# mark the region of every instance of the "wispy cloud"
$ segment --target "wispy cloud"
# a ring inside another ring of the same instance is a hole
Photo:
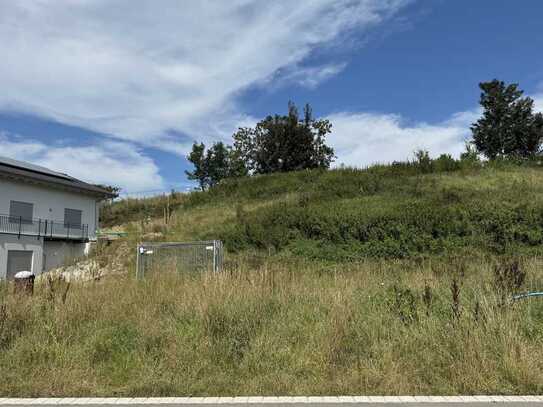
[[[300,85],[311,87],[341,71],[343,64],[333,64],[320,67],[303,67],[302,61],[316,48],[334,41],[353,30],[360,32],[380,23],[401,8],[409,0],[323,0],[292,2],[287,0],[268,2],[249,0],[218,1],[214,2],[164,0],[158,7],[155,1],[109,0],[30,0],[23,2],[0,2],[0,38],[2,42],[0,73],[0,110],[24,111],[107,134],[113,137],[184,153],[193,137],[207,141],[221,137],[210,117],[229,126],[243,115],[236,106],[237,96],[246,88],[270,77],[279,70],[285,68]]]
[[[0,132],[0,148],[1,154],[13,158],[34,163],[55,170],[65,173],[88,182],[119,186],[127,193],[133,193],[150,190],[165,190],[164,182],[155,163],[130,143],[115,141],[107,141],[101,144],[75,147],[71,146],[50,146],[38,141],[26,139],[16,135]]]
[[[320,84],[342,72],[346,68],[347,64],[345,61],[341,63],[332,63],[319,66],[302,67],[297,65],[281,71],[278,71],[271,82],[275,82],[276,86],[281,86],[294,83],[307,88],[312,89],[316,88]]]

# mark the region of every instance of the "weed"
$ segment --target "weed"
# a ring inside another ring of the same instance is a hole
[[[397,315],[401,322],[407,325],[418,321],[417,299],[413,291],[407,287],[403,288],[399,288],[394,284],[392,294],[393,292],[393,297],[391,306],[394,313]]]
[[[426,308],[426,315],[429,316],[430,314],[432,304],[433,300],[433,296],[431,287],[429,286],[427,280],[425,283],[423,294],[422,296],[423,302]]]
[[[475,303],[473,314],[473,315],[475,322],[479,322],[479,321],[481,317],[481,306],[479,301],[477,300]]]
[[[523,268],[518,258],[512,259],[504,259],[494,266],[495,283],[498,290],[502,293],[511,293],[520,289],[523,285],[526,279],[526,272]]]
[[[422,150],[417,150],[415,153],[415,161],[418,165],[422,173],[428,173],[432,172],[433,168],[433,163],[429,155],[428,151]]]
[[[8,320],[7,308],[6,304],[0,304],[0,349],[2,349],[6,338],[8,334],[6,331],[7,329],[7,318]]]
[[[144,396],[266,394],[468,394],[491,394],[505,390],[512,394],[539,394],[542,390],[543,367],[530,361],[543,358],[538,320],[543,313],[543,303],[535,301],[519,303],[505,312],[491,305],[494,298],[492,259],[470,260],[461,286],[468,288],[460,294],[458,264],[447,259],[418,262],[407,260],[376,261],[368,259],[360,263],[333,264],[281,257],[267,257],[264,264],[256,268],[249,267],[244,255],[231,256],[232,270],[228,273],[185,277],[167,273],[158,278],[140,282],[127,277],[103,277],[99,282],[73,283],[63,306],[51,306],[47,281],[37,284],[34,297],[22,300],[9,291],[2,298],[0,345],[0,369],[5,373],[0,383],[0,393],[4,396]],[[457,317],[451,330],[451,275],[456,275],[457,309],[472,310],[484,323],[475,324],[472,318]],[[537,259],[523,259],[524,270],[533,270],[534,278],[543,278]],[[422,321],[419,313],[427,310],[431,302],[431,313]],[[61,304],[61,289],[55,290],[56,303]],[[496,368],[504,362],[507,357],[507,369]]]
[[[452,302],[451,304],[452,314],[455,319],[459,318],[461,313],[460,298],[460,286],[456,278],[455,277],[452,281],[451,286],[451,290]]]
[[[66,303],[67,295],[71,285],[71,283],[66,281],[66,279],[61,275],[56,276],[48,275],[46,280],[47,286],[47,297],[52,303],[56,303],[60,301],[61,305]]]

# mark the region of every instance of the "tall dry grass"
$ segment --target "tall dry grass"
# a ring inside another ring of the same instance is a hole
[[[163,272],[141,283],[129,277],[112,277],[89,283],[72,284],[64,303],[47,285],[39,285],[33,298],[13,297],[10,287],[3,287],[0,296],[0,396],[56,396],[245,395],[358,394],[420,394],[541,393],[543,389],[543,301],[535,299],[509,303],[510,291],[540,288],[543,282],[540,260],[521,258],[520,269],[527,274],[519,287],[498,282],[499,271],[507,261],[493,258],[472,260],[370,261],[337,266],[298,260],[276,262],[268,259],[258,261],[239,257],[223,274],[173,275]]]

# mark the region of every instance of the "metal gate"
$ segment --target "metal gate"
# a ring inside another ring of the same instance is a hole
[[[189,242],[153,243],[142,243],[138,246],[136,268],[138,278],[143,278],[146,276],[159,272],[189,273],[210,271],[219,273],[222,269],[223,255],[223,243],[219,240],[211,241]]]

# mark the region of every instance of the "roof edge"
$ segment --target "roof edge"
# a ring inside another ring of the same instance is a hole
[[[103,188],[85,182],[69,176],[63,177],[32,170],[20,166],[12,165],[0,162],[0,176],[2,175],[8,178],[15,178],[24,179],[47,185],[53,185],[70,189],[74,191],[78,191],[104,199],[114,199],[117,195]]]

